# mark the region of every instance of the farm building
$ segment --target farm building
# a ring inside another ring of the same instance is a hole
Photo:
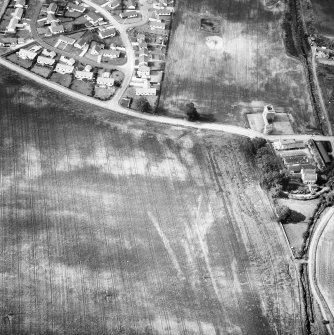
[[[70,3],[67,4],[67,8],[69,11],[70,12],[75,12],[84,13],[86,8],[84,7],[70,2]]]
[[[134,0],[128,0],[127,3],[127,8],[130,9],[136,9],[136,1]]]
[[[283,159],[284,164],[287,165],[304,164],[309,162],[309,160],[307,156],[305,155],[300,155],[298,156],[294,156],[282,157]]]
[[[14,18],[18,18],[16,19],[21,20],[23,15],[23,8],[16,8],[13,14],[12,13],[13,17]]]
[[[58,7],[56,3],[52,2],[54,3],[51,3],[48,7],[46,11],[47,14],[55,14],[57,10]]]
[[[55,58],[54,57],[56,56],[56,52],[54,51],[50,51],[46,49],[43,49],[42,54],[43,55],[47,57]]]
[[[86,40],[83,38],[78,39],[74,44],[74,48],[75,47],[79,49],[83,49],[87,44]]]
[[[83,79],[92,80],[93,78],[93,72],[87,71],[79,71],[78,69],[75,73],[75,78],[79,79]]]
[[[14,7],[17,8],[22,8],[26,5],[25,0],[18,0],[16,1],[15,2]]]
[[[300,149],[305,147],[305,145],[303,141],[299,141],[287,139],[280,139],[280,140],[273,143],[275,149],[280,150],[285,150]]]
[[[301,171],[301,176],[303,183],[308,184],[315,184],[317,181],[317,174],[315,170],[316,169],[304,169],[304,167]]]
[[[55,22],[52,22],[50,26],[49,27],[51,33],[55,35],[57,34],[64,33],[64,26]]]
[[[124,12],[119,14],[119,16],[123,19],[133,18],[138,17],[138,13],[134,11],[127,11],[129,12]]]
[[[103,17],[100,16],[92,12],[90,12],[84,15],[84,16],[90,23],[94,25],[98,23],[99,22],[103,21]]]
[[[9,23],[7,27],[6,31],[10,33],[15,33],[17,28],[17,26],[19,22],[20,21],[16,18],[12,18]]]
[[[59,35],[58,42],[60,43],[69,44],[67,45],[72,45],[74,44],[76,40],[72,38],[65,36],[61,35],[60,37]]]
[[[317,149],[322,159],[325,164],[329,164],[331,161],[331,160],[326,149],[325,148],[323,142],[314,142]]]
[[[56,72],[63,74],[69,74],[73,73],[74,69],[74,67],[69,65],[63,64],[58,63],[56,66],[55,71]]]
[[[164,22],[160,22],[150,21],[150,26],[152,30],[154,29],[158,29],[165,30],[166,28],[166,24]]]
[[[102,56],[107,57],[112,59],[115,58],[119,58],[120,56],[120,51],[114,50],[105,50],[101,51]]]
[[[54,65],[55,61],[55,59],[43,56],[38,56],[37,59],[37,63],[43,66],[46,65],[50,66]]]
[[[37,54],[36,52],[29,50],[24,49],[20,49],[18,53],[17,54],[19,58],[23,59],[34,60],[36,58]]]
[[[154,96],[158,93],[157,92],[156,88],[143,88],[139,87],[135,89],[135,94],[139,96]]]
[[[140,77],[145,77],[150,76],[150,68],[147,66],[140,66],[137,71],[137,75]]]
[[[112,37],[116,36],[116,29],[114,28],[110,28],[112,29],[108,29],[101,31],[100,30],[98,34],[101,39],[106,39],[104,38]]]
[[[100,77],[97,78],[97,81],[96,81],[98,85],[106,86],[110,87],[114,85],[114,79],[112,78],[100,76]]]

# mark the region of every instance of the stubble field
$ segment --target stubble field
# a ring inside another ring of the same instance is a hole
[[[250,335],[301,334],[301,311],[296,274],[288,250],[267,198],[259,187],[253,165],[240,148],[241,140],[237,137],[189,132],[165,127],[155,127],[110,115],[98,124],[80,117],[80,104],[28,82],[22,82],[14,75],[1,84],[0,136],[1,140],[0,171],[1,202],[0,223],[1,252],[0,261],[1,276],[0,289],[1,334],[67,334],[246,334]],[[5,322],[10,310],[15,314],[12,323]],[[96,116],[101,112],[93,107],[92,113]]]
[[[294,121],[295,130],[302,131],[315,125],[303,68],[300,62],[286,55],[282,37],[281,20],[283,12],[282,1],[275,11],[265,7],[262,0],[249,0],[245,1],[225,0],[218,1],[214,0],[202,1],[180,0],[178,6],[173,23],[160,104],[171,114],[183,117],[185,104],[192,101],[202,114],[212,114],[216,121],[244,126],[247,122],[246,113],[262,112],[264,104],[272,103],[277,110],[290,112]],[[212,33],[200,29],[200,23],[202,18],[216,22],[221,31]]]

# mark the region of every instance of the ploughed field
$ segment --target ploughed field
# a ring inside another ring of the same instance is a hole
[[[259,187],[253,166],[242,149],[242,141],[237,137],[198,133],[148,125],[110,116],[104,125],[81,118],[78,103],[34,84],[22,82],[14,74],[3,81],[1,89],[0,137],[1,200],[0,225],[1,251],[0,261],[1,277],[0,288],[1,334],[212,334],[302,334],[297,277],[281,232],[266,196]],[[11,311],[14,315],[10,323],[8,316]],[[96,116],[100,111],[91,106]]]
[[[186,103],[193,102],[201,114],[208,114],[218,122],[230,123],[243,126],[247,122],[246,113],[262,112],[264,104],[271,103],[278,111],[291,113],[291,117],[295,130],[303,131],[308,127],[316,126],[309,97],[307,85],[302,65],[299,61],[287,56],[282,37],[281,21],[284,9],[281,1],[278,1],[279,5],[273,9],[267,8],[262,0],[237,1],[233,0],[209,0],[203,1],[179,0],[173,23],[160,104],[171,114],[179,116],[184,115]]]
[[[312,5],[315,12],[316,17],[315,20],[315,25],[319,32],[323,35],[329,38],[334,39],[334,4],[332,0],[311,0]]]
[[[332,218],[325,228],[321,235],[317,248],[316,257],[316,263],[317,283],[320,290],[332,314],[334,314],[334,266],[332,258],[333,258],[334,247],[333,243],[334,237],[334,223]]]

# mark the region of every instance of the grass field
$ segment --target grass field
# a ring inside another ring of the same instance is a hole
[[[0,334],[67,334],[242,334],[246,335],[301,334],[301,311],[295,269],[267,197],[259,187],[253,165],[245,155],[239,137],[196,133],[131,120],[94,107],[90,110],[84,105],[29,82],[22,82],[16,75],[8,74],[0,87],[2,113],[0,115],[1,139],[0,172],[1,201],[0,222],[1,256],[0,309],[3,316],[11,310],[15,314],[12,324],[0,324]]]
[[[213,114],[217,122],[224,122],[243,126],[245,121],[245,113],[252,112],[267,103],[271,103],[283,111],[291,108],[297,130],[304,131],[307,126],[314,126],[315,122],[308,94],[308,90],[302,66],[298,61],[286,55],[283,43],[280,21],[283,11],[277,11],[273,12],[266,8],[261,0],[239,1],[231,0],[214,0],[202,1],[180,0],[173,22],[170,42],[168,50],[165,77],[162,87],[161,106],[166,108],[171,114],[178,115],[183,114],[185,104],[192,101],[201,113]],[[210,33],[199,28],[202,18],[220,23],[220,33]]]
[[[94,87],[94,83],[90,81],[85,81],[77,79],[75,79],[72,83],[71,85],[71,89],[80,93],[88,96],[92,96],[93,94]]]
[[[329,38],[334,39],[334,5],[333,1],[329,0],[311,0],[316,17],[315,25],[319,32],[323,35]]]

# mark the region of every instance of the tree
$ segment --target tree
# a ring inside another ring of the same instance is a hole
[[[285,223],[289,218],[291,213],[291,209],[287,206],[286,205],[282,205],[277,207],[278,221],[282,223]]]
[[[151,108],[151,107],[148,101],[145,97],[140,97],[137,101],[137,110],[138,110],[143,113],[147,113],[150,112]]]
[[[189,121],[193,122],[199,120],[200,116],[195,107],[193,103],[190,103],[186,104],[186,113],[188,121]]]
[[[257,137],[256,137],[251,140],[255,153],[261,148],[266,146],[267,142],[265,139]]]

